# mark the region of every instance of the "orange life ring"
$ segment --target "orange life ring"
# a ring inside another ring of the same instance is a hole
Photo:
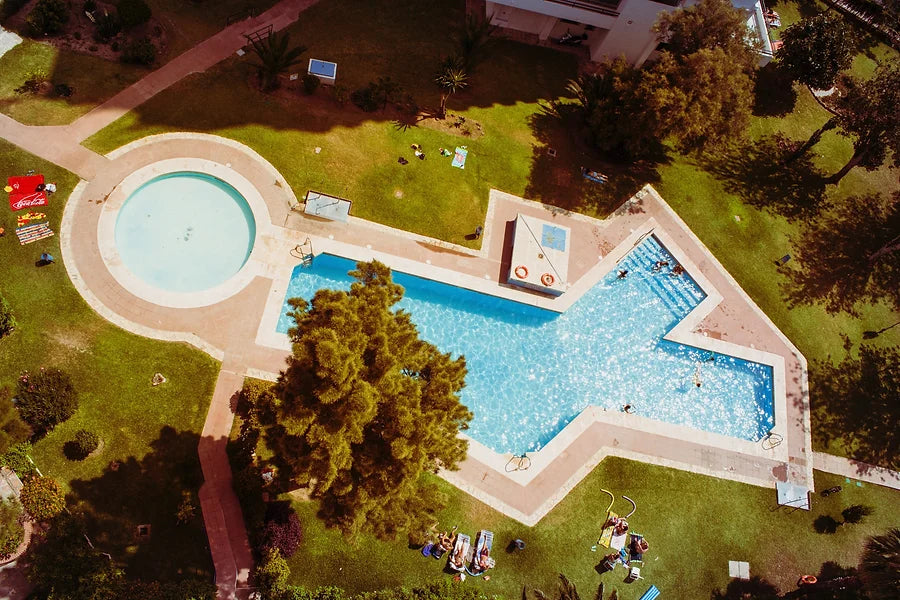
[[[555,279],[552,274],[548,273],[545,273],[541,276],[541,280],[542,284],[549,287],[550,286],[554,283]]]
[[[522,279],[526,279],[528,275],[528,269],[524,265],[520,265],[515,268],[514,272],[517,278]]]
[[[802,584],[811,585],[817,583],[817,577],[812,575],[804,575],[800,577],[800,583]]]

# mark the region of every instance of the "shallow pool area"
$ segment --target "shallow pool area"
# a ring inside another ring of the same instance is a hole
[[[253,248],[256,232],[256,224],[249,204],[234,187],[211,175],[194,172],[174,172],[151,179],[130,194],[119,211],[115,223],[115,245],[122,262],[130,272],[146,283],[161,290],[183,293],[210,289],[233,277],[245,264]]]
[[[461,399],[475,414],[467,435],[498,452],[520,452],[540,449],[589,405],[617,411],[630,403],[636,415],[752,441],[760,440],[774,425],[772,367],[663,340],[663,336],[704,298],[703,292],[686,274],[674,275],[671,269],[677,263],[652,235],[631,251],[615,269],[562,314],[394,271],[393,278],[407,290],[399,307],[410,312],[423,337],[441,350],[465,356],[469,370]],[[311,267],[295,268],[285,299],[297,296],[310,299],[319,288],[348,289],[353,261],[325,254],[316,257]],[[284,305],[277,330],[285,333],[292,323]],[[628,270],[626,278],[617,278],[621,270]]]

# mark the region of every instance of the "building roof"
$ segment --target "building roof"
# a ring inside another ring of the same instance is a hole
[[[515,222],[509,282],[543,292],[561,295],[568,287],[568,269],[571,233],[570,228],[519,213]]]

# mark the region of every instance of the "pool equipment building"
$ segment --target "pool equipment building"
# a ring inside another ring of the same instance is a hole
[[[509,283],[543,293],[560,296],[568,289],[568,269],[571,233],[570,228],[519,213],[514,223],[512,254],[508,279]]]

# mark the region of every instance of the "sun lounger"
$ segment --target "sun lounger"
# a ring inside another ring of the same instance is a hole
[[[660,591],[655,585],[651,585],[649,589],[641,596],[639,600],[654,600],[660,595]]]
[[[460,533],[457,537],[456,542],[450,556],[448,563],[449,567],[456,571],[462,571],[465,567],[466,562],[470,547],[470,538],[468,535]]]
[[[494,558],[490,556],[493,540],[493,532],[486,530],[482,530],[477,533],[475,551],[472,558],[471,569],[466,569],[470,575],[477,576],[481,574],[488,569],[493,568],[495,563]]]

